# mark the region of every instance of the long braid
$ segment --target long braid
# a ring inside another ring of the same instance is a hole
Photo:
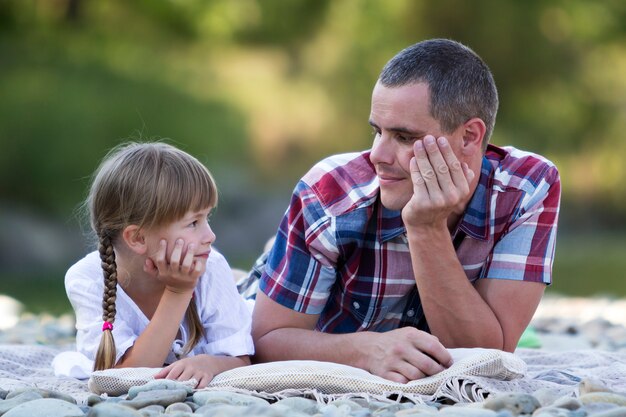
[[[102,370],[111,368],[115,365],[116,359],[116,352],[114,340],[112,332],[113,324],[115,320],[116,310],[115,306],[117,286],[117,267],[111,238],[106,234],[99,235],[99,250],[104,279],[103,303],[102,301],[103,313],[102,318],[104,323],[102,336],[95,359],[94,370]]]
[[[187,322],[189,337],[187,342],[183,348],[183,354],[185,355],[189,353],[201,340],[205,336],[205,332],[203,324],[199,316],[196,301],[194,296],[190,301],[190,302],[186,311],[185,316]]]

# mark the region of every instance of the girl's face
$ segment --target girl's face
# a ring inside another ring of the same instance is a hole
[[[216,237],[211,228],[208,221],[212,209],[211,207],[198,211],[188,211],[181,219],[169,224],[151,229],[145,233],[148,245],[148,257],[154,259],[159,249],[160,241],[165,240],[167,244],[166,255],[166,260],[170,262],[172,252],[176,241],[180,238],[183,242],[183,250],[181,258],[185,257],[190,244],[193,244],[194,257],[197,261],[206,262],[210,253],[212,243],[215,241]]]

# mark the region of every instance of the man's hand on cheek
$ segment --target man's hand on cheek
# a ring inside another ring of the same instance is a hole
[[[403,220],[407,226],[445,226],[450,213],[461,211],[470,194],[470,184],[475,175],[465,163],[461,163],[455,155],[446,138],[441,137],[436,140],[433,136],[429,135],[422,140],[414,143],[414,155],[410,162],[410,169],[413,186],[413,195],[402,211]]]

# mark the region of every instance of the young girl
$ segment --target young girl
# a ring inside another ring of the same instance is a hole
[[[86,204],[89,209],[91,225],[99,240],[98,251],[88,255],[70,268],[65,277],[66,291],[76,314],[77,350],[94,362],[94,370],[128,367],[165,367],[155,377],[183,380],[194,378],[198,381],[197,389],[205,387],[217,373],[250,363],[249,358],[254,352],[250,331],[250,314],[235,286],[232,273],[224,257],[211,247],[216,238],[208,223],[208,218],[217,201],[216,186],[208,170],[195,158],[172,146],[162,143],[131,143],[116,148],[107,155],[95,175]]]

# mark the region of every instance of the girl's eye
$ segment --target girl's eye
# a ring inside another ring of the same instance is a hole
[[[197,221],[193,221],[190,225],[192,227],[196,227],[198,223]]]

